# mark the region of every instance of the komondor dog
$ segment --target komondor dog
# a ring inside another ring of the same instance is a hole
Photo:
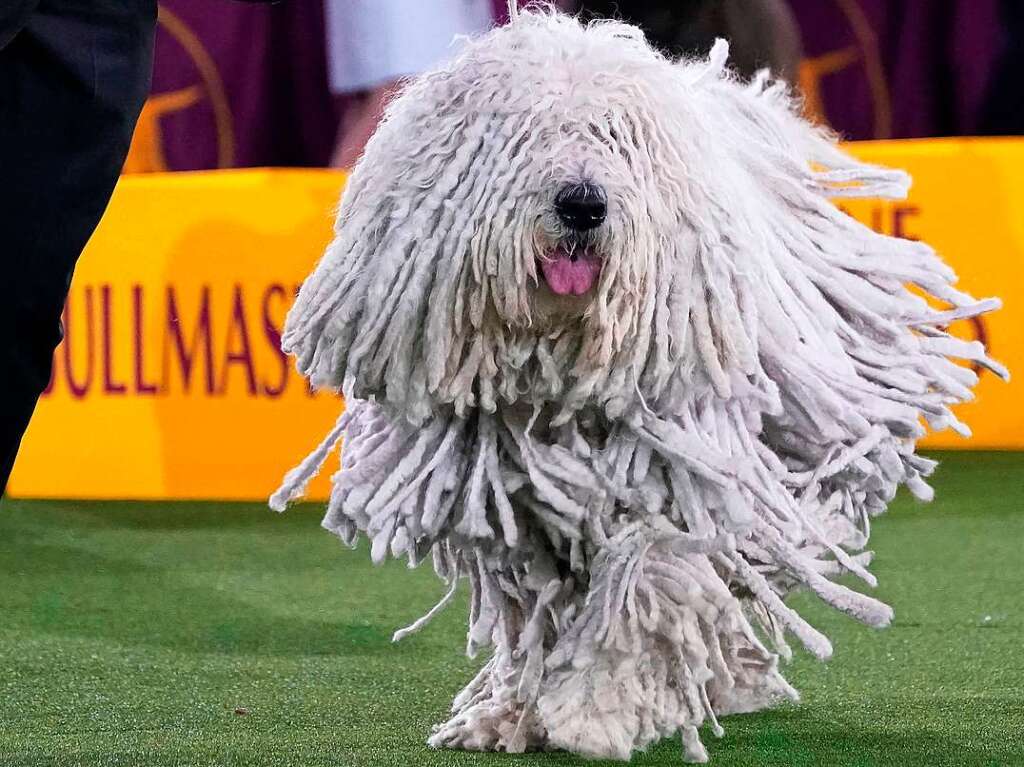
[[[449,588],[441,603],[395,639],[425,624],[467,579],[471,594],[468,653],[491,647],[490,659],[454,701],[451,717],[429,738],[431,746],[511,752],[558,748],[589,756],[621,758],[678,732],[688,761],[707,760],[698,728],[721,734],[717,716],[760,709],[798,695],[778,671],[789,633],[818,658],[830,657],[830,642],[783,602],[787,593],[803,588],[870,627],[889,624],[891,608],[833,580],[847,572],[874,586],[865,550],[871,518],[883,512],[901,483],[925,500],[934,463],[913,453],[924,426],[968,432],[949,407],[970,398],[978,365],[1005,376],[980,343],[958,340],[944,330],[951,323],[998,307],[953,289],[954,275],[926,245],[877,234],[835,208],[829,197],[902,196],[910,183],[903,173],[865,165],[841,152],[827,133],[801,119],[784,87],[766,77],[740,83],[725,67],[727,47],[719,41],[706,61],[670,61],[651,48],[636,28],[608,21],[589,25],[544,9],[516,13],[511,23],[469,44],[456,60],[411,82],[391,106],[344,190],[334,239],[289,314],[282,343],[314,385],[342,390],[347,408],[333,430],[271,499],[276,510],[298,495],[340,440],[345,444],[323,525],[351,546],[363,532],[378,563],[390,553],[416,563],[428,555]]]

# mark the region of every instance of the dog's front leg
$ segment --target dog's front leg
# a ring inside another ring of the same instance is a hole
[[[687,762],[705,762],[708,757],[697,730],[708,722],[717,736],[722,734],[715,715],[764,707],[797,695],[777,671],[777,657],[766,649],[756,637],[740,600],[731,593],[702,543],[695,547],[689,537],[635,524],[613,537],[593,561],[589,592],[583,610],[562,635],[548,657],[537,708],[549,745],[593,757],[623,759],[664,737],[680,733]]]
[[[546,748],[547,740],[536,709],[536,701],[543,673],[545,652],[555,643],[550,614],[572,589],[572,582],[563,582],[546,567],[545,575],[538,579],[510,570],[502,572],[483,572],[478,569],[470,579],[474,606],[469,635],[470,653],[487,644],[494,645],[493,655],[477,675],[454,699],[451,719],[437,726],[428,742],[430,746],[482,751],[524,752]]]

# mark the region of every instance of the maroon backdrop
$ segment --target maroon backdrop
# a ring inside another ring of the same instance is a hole
[[[337,127],[336,108],[327,86],[322,0],[295,0],[271,6],[220,0],[161,0],[157,37],[152,95],[142,116],[126,169],[130,171],[175,170],[258,165],[323,165],[329,158]]]
[[[849,139],[969,134],[978,130],[978,120],[997,58],[1003,45],[997,0],[789,0],[801,29],[805,57],[801,70],[801,84],[812,108]]]
[[[273,7],[216,0],[162,0],[152,95],[141,118],[126,169],[130,171],[176,170],[255,165],[321,165],[328,160],[336,131],[338,109],[327,88],[322,0],[292,0]],[[825,120],[846,137],[852,139],[971,133],[975,130],[995,61],[1002,47],[997,0],[790,0],[801,29],[805,56],[800,78],[810,112]],[[504,16],[505,0],[494,0],[497,17]]]

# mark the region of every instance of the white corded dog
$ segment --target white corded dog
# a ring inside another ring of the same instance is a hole
[[[947,325],[998,307],[954,290],[954,275],[926,245],[876,234],[832,206],[829,197],[902,196],[907,176],[854,161],[797,114],[784,86],[763,77],[741,84],[725,69],[726,44],[716,43],[707,62],[670,62],[648,46],[639,30],[619,23],[590,24],[544,10],[515,14],[512,23],[475,41],[450,65],[414,80],[391,106],[344,191],[334,240],[289,314],[283,344],[316,386],[342,389],[348,408],[323,444],[287,477],[271,504],[277,510],[299,494],[340,439],[345,442],[324,525],[350,544],[366,533],[376,562],[387,556],[427,557],[451,587],[440,605],[406,631],[418,629],[450,599],[460,578],[471,587],[468,653],[491,647],[494,653],[429,740],[431,745],[486,750],[567,749],[584,755],[620,758],[678,731],[689,761],[707,760],[697,729],[724,714],[756,710],[797,695],[776,667],[788,631],[820,659],[831,655],[831,643],[782,601],[793,588],[809,588],[828,604],[874,627],[890,622],[890,607],[831,580],[847,572],[874,586],[865,547],[871,517],[883,512],[900,483],[924,499],[933,462],[913,453],[923,425],[967,432],[948,407],[969,398],[977,375],[955,357],[1006,375],[978,343],[951,338]]]

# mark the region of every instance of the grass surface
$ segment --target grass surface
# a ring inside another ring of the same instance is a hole
[[[443,591],[427,567],[410,572],[400,562],[373,569],[365,547],[349,552],[319,528],[319,508],[301,506],[280,517],[258,505],[8,502],[0,503],[0,765],[290,766],[347,765],[585,765],[567,754],[489,755],[431,751],[423,744],[430,726],[444,717],[447,704],[480,663],[463,658],[465,598],[423,632],[392,646],[390,632],[422,614]],[[944,455],[934,504],[922,506],[902,497],[873,530],[880,595],[896,608],[897,619],[885,632],[867,629],[802,596],[790,601],[833,639],[837,655],[826,665],[800,654],[785,672],[805,698],[800,706],[726,719],[723,740],[704,730],[713,765],[811,767],[1024,765],[1024,565],[1020,556],[1024,539],[1024,454],[963,454]],[[633,759],[639,765],[679,764],[679,743],[670,740]]]

